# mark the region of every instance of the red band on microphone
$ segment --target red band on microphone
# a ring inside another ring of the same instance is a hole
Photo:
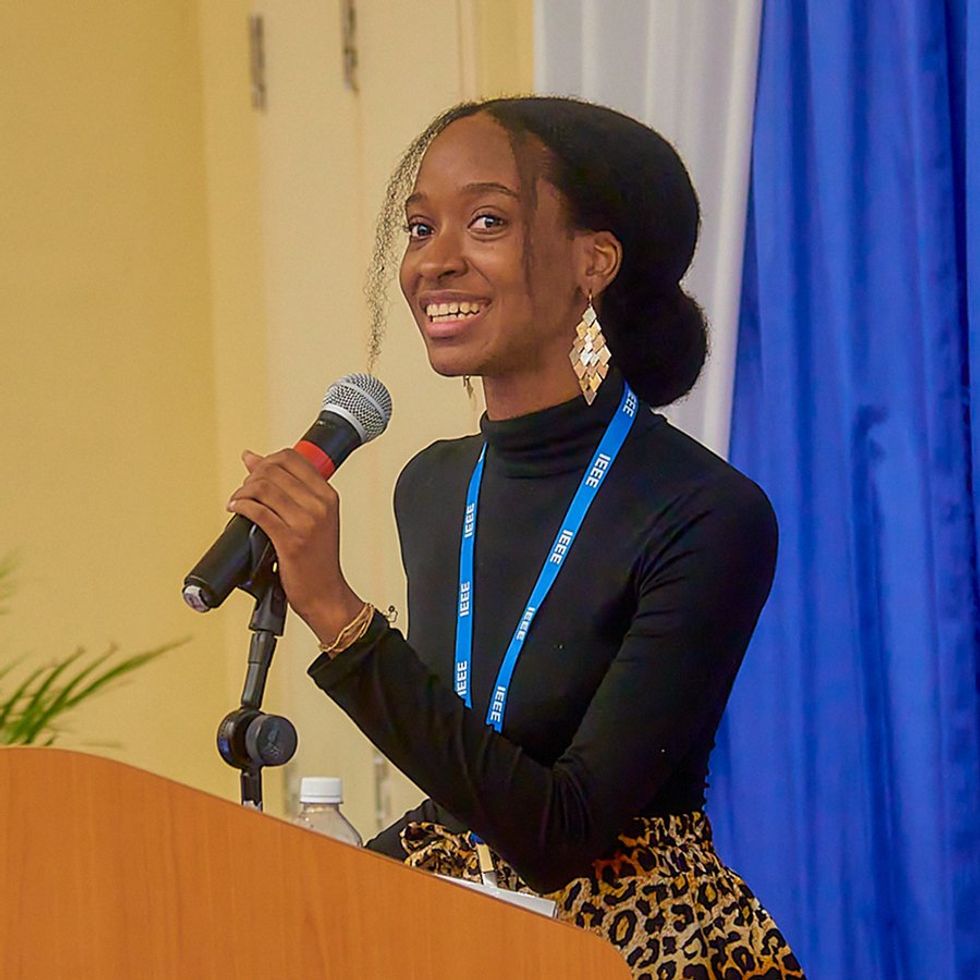
[[[300,440],[294,447],[295,451],[311,462],[318,471],[325,479],[329,479],[335,471],[336,467],[332,459],[321,449],[313,443],[305,440]]]

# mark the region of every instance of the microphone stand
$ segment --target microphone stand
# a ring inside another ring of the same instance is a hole
[[[219,725],[217,735],[218,751],[224,761],[240,771],[241,804],[262,811],[262,767],[284,765],[292,758],[298,743],[296,729],[286,717],[266,714],[260,711],[268,674],[278,638],[284,631],[287,603],[271,544],[264,540],[262,551],[253,562],[253,574],[240,588],[254,597],[256,602],[248,627],[252,634],[249,646],[247,670],[240,707],[226,715]]]

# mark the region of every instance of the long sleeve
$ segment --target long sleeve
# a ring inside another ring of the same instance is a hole
[[[364,640],[332,661],[321,655],[310,668],[310,675],[383,753],[437,802],[496,849],[535,890],[552,891],[578,875],[607,850],[628,819],[643,811],[696,743],[710,742],[772,579],[776,540],[775,518],[763,493],[742,477],[704,485],[674,500],[668,534],[663,521],[655,522],[629,574],[634,605],[625,632],[580,715],[571,740],[551,765],[543,763],[505,733],[499,734],[485,724],[482,709],[469,709],[396,630],[377,617]]]

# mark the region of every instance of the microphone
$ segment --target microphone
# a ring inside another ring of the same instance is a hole
[[[384,384],[371,375],[358,373],[345,376],[330,386],[325,394],[319,416],[294,448],[317,468],[327,480],[355,449],[380,435],[389,423],[392,409],[391,398]],[[241,515],[233,515],[216,541],[184,579],[183,598],[192,609],[201,613],[219,607],[234,589],[248,583],[267,556],[271,545],[265,533],[251,521]]]

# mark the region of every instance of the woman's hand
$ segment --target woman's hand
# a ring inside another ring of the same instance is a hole
[[[251,520],[267,534],[277,554],[280,577],[290,605],[311,628],[322,644],[329,644],[362,608],[363,603],[349,587],[339,564],[339,496],[309,462],[293,449],[285,449],[265,457],[246,450],[241,457],[249,473],[244,483],[230,498],[227,509]]]

